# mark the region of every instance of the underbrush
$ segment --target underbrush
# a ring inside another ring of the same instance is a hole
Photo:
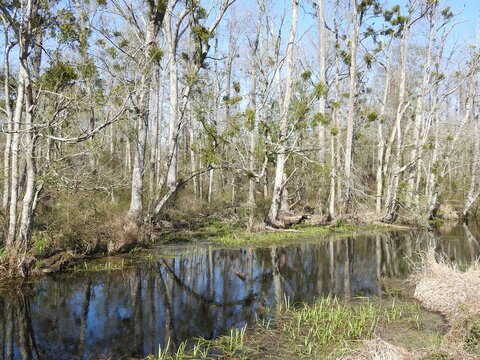
[[[127,208],[128,200],[125,192],[118,192],[114,198],[100,194],[86,193],[80,193],[73,194],[66,192],[53,201],[53,200],[43,202],[38,214],[32,238],[32,253],[36,256],[42,258],[56,253],[69,251],[78,254],[111,253],[128,250],[142,240],[141,228],[134,222],[128,219],[125,209]]]

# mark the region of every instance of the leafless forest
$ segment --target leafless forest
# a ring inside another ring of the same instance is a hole
[[[480,14],[468,14],[444,0],[328,0],[309,1],[239,0],[5,0],[0,2],[1,36],[0,94],[1,148],[1,267],[12,273],[22,272],[37,254],[47,254],[59,249],[83,253],[118,251],[174,221],[210,217],[233,220],[254,231],[262,224],[281,229],[305,216],[316,217],[325,223],[356,220],[423,224],[436,216],[464,218],[475,215],[475,204],[480,192],[480,73],[479,30],[465,24],[477,20]]]

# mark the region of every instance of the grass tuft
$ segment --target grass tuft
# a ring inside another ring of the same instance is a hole
[[[363,301],[348,302],[329,296],[318,300],[312,304],[303,303],[295,305],[287,298],[272,313],[268,313],[248,328],[232,329],[229,335],[213,340],[200,339],[194,344],[189,347],[186,342],[179,347],[176,352],[168,351],[169,343],[166,349],[160,350],[158,356],[149,356],[148,360],[212,359],[222,359],[226,360],[243,359],[262,360],[267,358],[272,359],[319,359],[337,351],[358,347],[358,340],[372,339],[379,324],[385,325],[395,322],[406,321],[407,317],[412,316],[413,308],[409,305],[396,301],[386,304],[378,304],[369,300]]]

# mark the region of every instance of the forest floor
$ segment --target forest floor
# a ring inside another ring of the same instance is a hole
[[[231,330],[230,334],[214,340],[200,339],[192,343],[182,343],[174,353],[164,348],[158,355],[147,357],[148,360],[209,359],[239,360],[282,359],[344,359],[433,360],[480,359],[480,302],[477,295],[480,270],[479,263],[462,272],[444,260],[438,260],[429,252],[409,280],[400,284],[385,282],[383,296],[373,299],[358,298],[347,301],[331,297],[323,298],[313,303],[292,304],[287,301],[273,309],[266,309],[254,324],[247,327]]]

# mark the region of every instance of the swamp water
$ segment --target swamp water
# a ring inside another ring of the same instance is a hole
[[[0,289],[0,359],[118,359],[157,353],[160,346],[165,347],[168,338],[173,345],[195,337],[212,338],[227,333],[230,328],[254,321],[257,314],[265,308],[287,297],[294,301],[310,301],[321,296],[331,294],[344,297],[377,295],[382,290],[378,278],[405,278],[409,271],[407,258],[431,246],[463,266],[478,258],[480,254],[480,226],[475,224],[468,226],[448,225],[434,231],[408,231],[372,233],[332,240],[308,239],[289,246],[265,248],[221,249],[198,245],[178,248],[163,247],[149,252],[150,255],[112,259],[130,264],[119,270],[99,271],[79,271],[55,277],[48,277],[27,285]]]

